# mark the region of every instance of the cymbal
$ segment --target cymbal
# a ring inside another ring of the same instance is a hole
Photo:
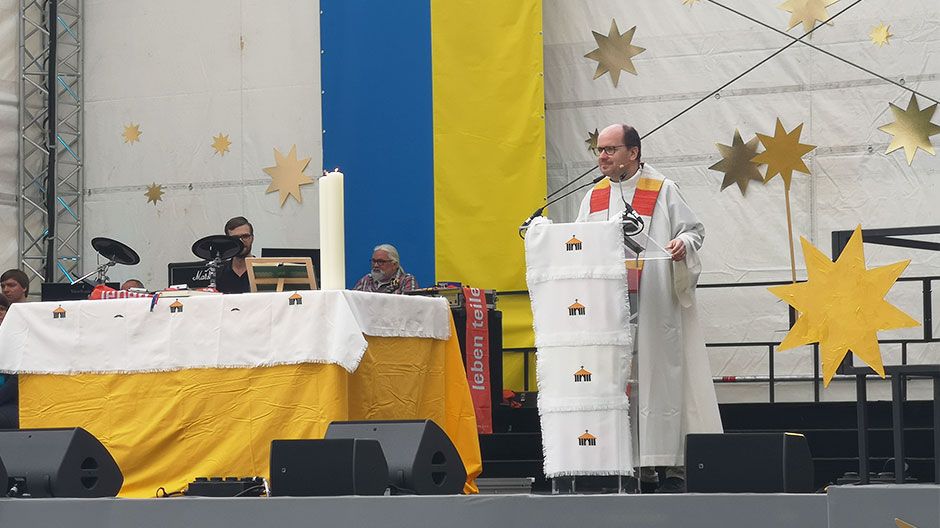
[[[241,253],[244,247],[239,238],[223,235],[211,235],[200,239],[195,242],[192,247],[192,251],[196,256],[205,260],[209,260],[213,259],[217,256],[223,259],[227,259],[236,256]]]
[[[135,251],[128,246],[118,241],[104,237],[94,237],[91,242],[92,247],[103,257],[118,264],[127,265],[137,265],[140,261],[140,257]]]

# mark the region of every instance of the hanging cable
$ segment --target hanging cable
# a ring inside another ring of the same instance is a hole
[[[846,59],[806,41],[799,41],[803,44],[824,54],[840,61],[891,84],[936,103],[940,104],[939,100],[919,92],[887,77]],[[800,40],[793,36],[772,26],[714,0],[706,0],[717,6],[732,12],[746,19],[793,40]]]
[[[855,0],[853,3],[830,17],[819,25],[797,38],[746,70],[695,102],[644,135],[640,139],[644,139],[683,115],[722,90],[770,60],[798,42],[803,42],[802,39],[808,36],[821,27],[834,19],[861,2],[863,0]]]

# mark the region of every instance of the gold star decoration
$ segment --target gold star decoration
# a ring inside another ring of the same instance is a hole
[[[889,32],[891,26],[882,23],[873,28],[869,34],[871,41],[878,46],[883,46],[890,43],[889,40],[894,35]]]
[[[584,141],[587,145],[588,150],[596,156],[598,154],[597,145],[598,138],[599,134],[597,127],[594,132],[589,132],[589,137]]]
[[[743,196],[750,180],[764,181],[759,169],[760,164],[752,160],[757,154],[759,139],[756,137],[744,143],[739,131],[735,129],[732,145],[728,146],[718,143],[716,145],[723,159],[709,167],[709,169],[725,173],[721,188],[723,190],[732,184],[737,183]]]
[[[625,33],[620,33],[615,20],[612,20],[609,34],[605,36],[594,31],[592,32],[598,47],[584,56],[598,62],[594,78],[595,80],[604,74],[609,73],[614,86],[617,87],[621,70],[637,75],[632,58],[646,50],[631,43],[636,29],[636,25]]]
[[[300,204],[303,200],[300,187],[315,182],[303,173],[311,158],[297,160],[296,145],[293,145],[288,155],[284,156],[278,149],[274,147],[275,166],[262,169],[273,179],[265,193],[280,192],[280,205],[283,206],[289,196],[293,196]]]
[[[127,143],[132,144],[139,141],[142,134],[139,124],[133,124],[125,126],[122,136],[124,138],[124,142]]]
[[[824,386],[828,385],[838,366],[849,351],[862,360],[883,378],[885,374],[877,334],[881,330],[921,326],[918,322],[883,298],[907,266],[910,260],[866,270],[860,224],[835,263],[801,236],[808,277],[806,282],[768,288],[772,293],[796,309],[800,316],[779,347],[780,351],[818,342],[822,359]]]
[[[915,526],[904,521],[898,518],[895,518],[895,523],[897,528],[916,528]]]
[[[218,136],[213,136],[213,142],[211,146],[215,151],[215,152],[221,156],[224,156],[225,153],[230,151],[229,148],[232,142],[228,139],[228,135],[224,135],[220,132]]]
[[[894,136],[885,153],[887,154],[903,147],[909,165],[911,165],[918,148],[923,150],[931,155],[935,155],[935,150],[930,140],[931,136],[940,133],[940,126],[930,122],[937,107],[937,103],[921,110],[917,102],[916,96],[912,94],[906,110],[902,110],[891,102],[889,106],[895,118],[895,122],[879,127],[880,130]]]
[[[699,0],[682,0],[683,5],[687,5],[692,6]]]
[[[148,198],[147,203],[153,202],[156,206],[158,201],[162,201],[162,197],[165,193],[163,190],[163,186],[155,183],[153,183],[147,187],[145,194]]]
[[[791,29],[802,22],[804,30],[804,32],[809,32],[814,28],[816,21],[825,22],[829,17],[827,7],[837,2],[839,0],[787,0],[777,7],[791,13],[791,16],[787,30]]]
[[[793,170],[809,174],[809,170],[801,157],[815,149],[816,145],[803,144],[799,142],[802,128],[802,123],[790,132],[786,132],[779,118],[777,118],[773,137],[762,134],[756,134],[765,150],[753,158],[753,162],[767,165],[764,181],[766,183],[779,174],[784,181],[785,187],[789,191]]]

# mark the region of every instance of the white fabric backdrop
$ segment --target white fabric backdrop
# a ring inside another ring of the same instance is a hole
[[[114,280],[139,275],[149,286],[164,286],[167,261],[190,260],[189,246],[197,237],[220,231],[225,219],[242,213],[253,221],[257,234],[256,247],[287,245],[312,248],[318,246],[317,186],[305,185],[303,206],[290,201],[280,209],[276,194],[264,195],[269,179],[261,168],[273,165],[272,147],[286,151],[296,142],[300,156],[312,158],[306,174],[317,175],[321,164],[318,2],[256,0],[148,3],[141,1],[92,0],[85,3],[85,87],[86,269],[95,261],[88,243],[93,236],[111,236],[132,245],[144,259],[137,268],[113,269]],[[722,174],[706,169],[719,159],[714,143],[729,144],[736,126],[748,140],[756,132],[771,133],[776,116],[782,117],[788,130],[805,121],[803,141],[820,147],[807,158],[813,176],[794,174],[792,193],[795,232],[828,252],[830,231],[862,223],[865,228],[940,224],[940,159],[920,152],[910,168],[900,152],[882,155],[891,137],[876,128],[893,120],[886,103],[906,106],[908,93],[798,44],[645,140],[643,157],[677,182],[707,226],[703,282],[786,280],[789,276],[782,184],[778,177],[769,186],[751,185],[746,198],[734,187],[719,192]],[[595,163],[583,144],[588,132],[612,122],[629,121],[644,133],[786,43],[787,39],[702,1],[691,8],[677,0],[544,0],[546,112],[550,188],[555,188]],[[940,93],[940,4],[933,0],[865,0],[813,35],[811,42],[935,97]],[[16,92],[16,1],[0,0],[0,268],[17,265],[16,193],[17,113]],[[784,307],[761,287],[731,291],[699,290],[700,305],[709,341],[781,339],[787,326]],[[622,31],[638,25],[634,43],[648,50],[634,59],[640,76],[623,73],[616,89],[606,75],[591,81],[596,63],[582,56],[596,47],[590,31],[606,32],[615,17]],[[749,350],[711,350],[712,369],[716,375],[766,374],[767,357]],[[940,254],[872,246],[865,248],[871,266],[911,257],[908,276],[938,273]],[[727,0],[727,4],[783,30],[789,17],[776,0]],[[777,374],[810,374],[812,367],[807,349],[777,355]],[[918,288],[902,283],[888,297],[916,318],[922,318]],[[881,22],[891,24],[892,44],[879,49],[868,41],[869,29]],[[170,186],[159,205],[148,204],[142,193],[151,182]],[[220,159],[208,145],[220,131],[234,141],[230,152]],[[129,147],[120,138],[124,125],[140,123],[143,141]],[[555,220],[573,219],[578,197],[552,208]],[[913,361],[936,360],[937,350],[926,346],[910,348]],[[850,3],[843,0],[829,7],[830,15]],[[889,362],[899,355],[897,349],[885,347]],[[881,335],[915,335],[918,328]]]
[[[736,185],[719,192],[723,174],[707,168],[720,159],[715,143],[730,145],[736,126],[747,142],[757,132],[772,135],[775,118],[780,116],[787,131],[804,121],[802,142],[819,146],[807,159],[812,176],[794,173],[791,191],[795,237],[805,236],[828,254],[831,230],[853,229],[860,222],[866,228],[940,224],[940,158],[919,152],[910,168],[901,151],[883,155],[891,137],[877,128],[894,120],[887,102],[906,108],[909,93],[798,43],[645,140],[642,158],[679,183],[684,195],[706,226],[703,284],[790,279],[783,183],[779,177],[765,186],[753,181],[743,199]],[[590,131],[619,121],[635,125],[641,136],[789,42],[787,38],[702,0],[690,8],[678,0],[545,0],[544,19],[547,145],[550,191],[596,164],[584,142]],[[864,1],[812,35],[812,43],[936,98],[940,97],[940,7],[936,0]],[[787,327],[786,308],[763,288],[743,288],[735,290],[699,290],[700,311],[709,342],[782,340]],[[616,89],[607,75],[592,81],[597,62],[583,57],[596,46],[591,30],[606,35],[613,17],[622,33],[637,25],[633,43],[647,49],[633,60],[640,75],[622,73]],[[767,349],[709,350],[714,375],[767,375]],[[940,253],[865,246],[870,267],[912,258],[905,276],[938,274]],[[722,2],[782,30],[790,18],[774,0],[728,0]],[[813,374],[810,348],[776,355],[776,374]],[[897,285],[888,298],[916,318],[922,319],[920,289],[910,284]],[[555,221],[569,221],[576,216],[580,192],[550,212]],[[881,22],[891,24],[891,44],[880,48],[869,42],[868,32]],[[911,361],[940,361],[939,347],[918,347],[910,353]],[[920,335],[921,328],[880,334],[884,337]],[[844,0],[829,6],[830,16],[851,3]],[[797,239],[797,274],[805,277]],[[900,352],[886,347],[889,360],[896,360]],[[921,109],[932,103],[921,98]]]
[[[18,266],[18,215],[16,203],[17,189],[18,115],[17,79],[18,75],[17,25],[18,19],[18,3],[13,0],[0,0],[0,265],[1,271]]]
[[[168,262],[197,260],[190,251],[191,244],[200,237],[221,232],[226,219],[243,214],[254,224],[256,256],[262,247],[319,247],[317,185],[302,186],[303,205],[290,198],[281,209],[278,193],[264,194],[271,179],[262,169],[274,165],[273,147],[286,154],[296,143],[298,158],[312,157],[305,173],[313,178],[321,172],[322,159],[319,54],[319,1],[294,0],[210,0],[195,2],[172,0],[156,3],[139,0],[98,0],[85,3],[85,175],[87,192],[84,213],[86,270],[94,269],[95,257],[89,242],[95,235],[116,238],[137,250],[143,260],[137,267],[113,267],[111,279],[141,278],[149,288],[166,287]],[[211,147],[213,135],[228,134],[231,150],[221,158]],[[164,199],[155,206],[143,195],[151,182],[165,186]],[[129,123],[140,124],[140,143],[124,144],[121,134]]]

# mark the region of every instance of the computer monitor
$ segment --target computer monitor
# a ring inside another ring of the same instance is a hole
[[[87,300],[91,294],[94,286],[88,282],[82,281],[74,284],[66,283],[54,283],[46,282],[41,284],[41,301],[48,301]],[[120,289],[120,283],[112,282],[107,282],[106,286],[116,289]]]
[[[316,279],[318,285],[321,284],[320,257],[320,250],[307,248],[262,248],[261,253],[261,257],[307,257],[311,258]]]

